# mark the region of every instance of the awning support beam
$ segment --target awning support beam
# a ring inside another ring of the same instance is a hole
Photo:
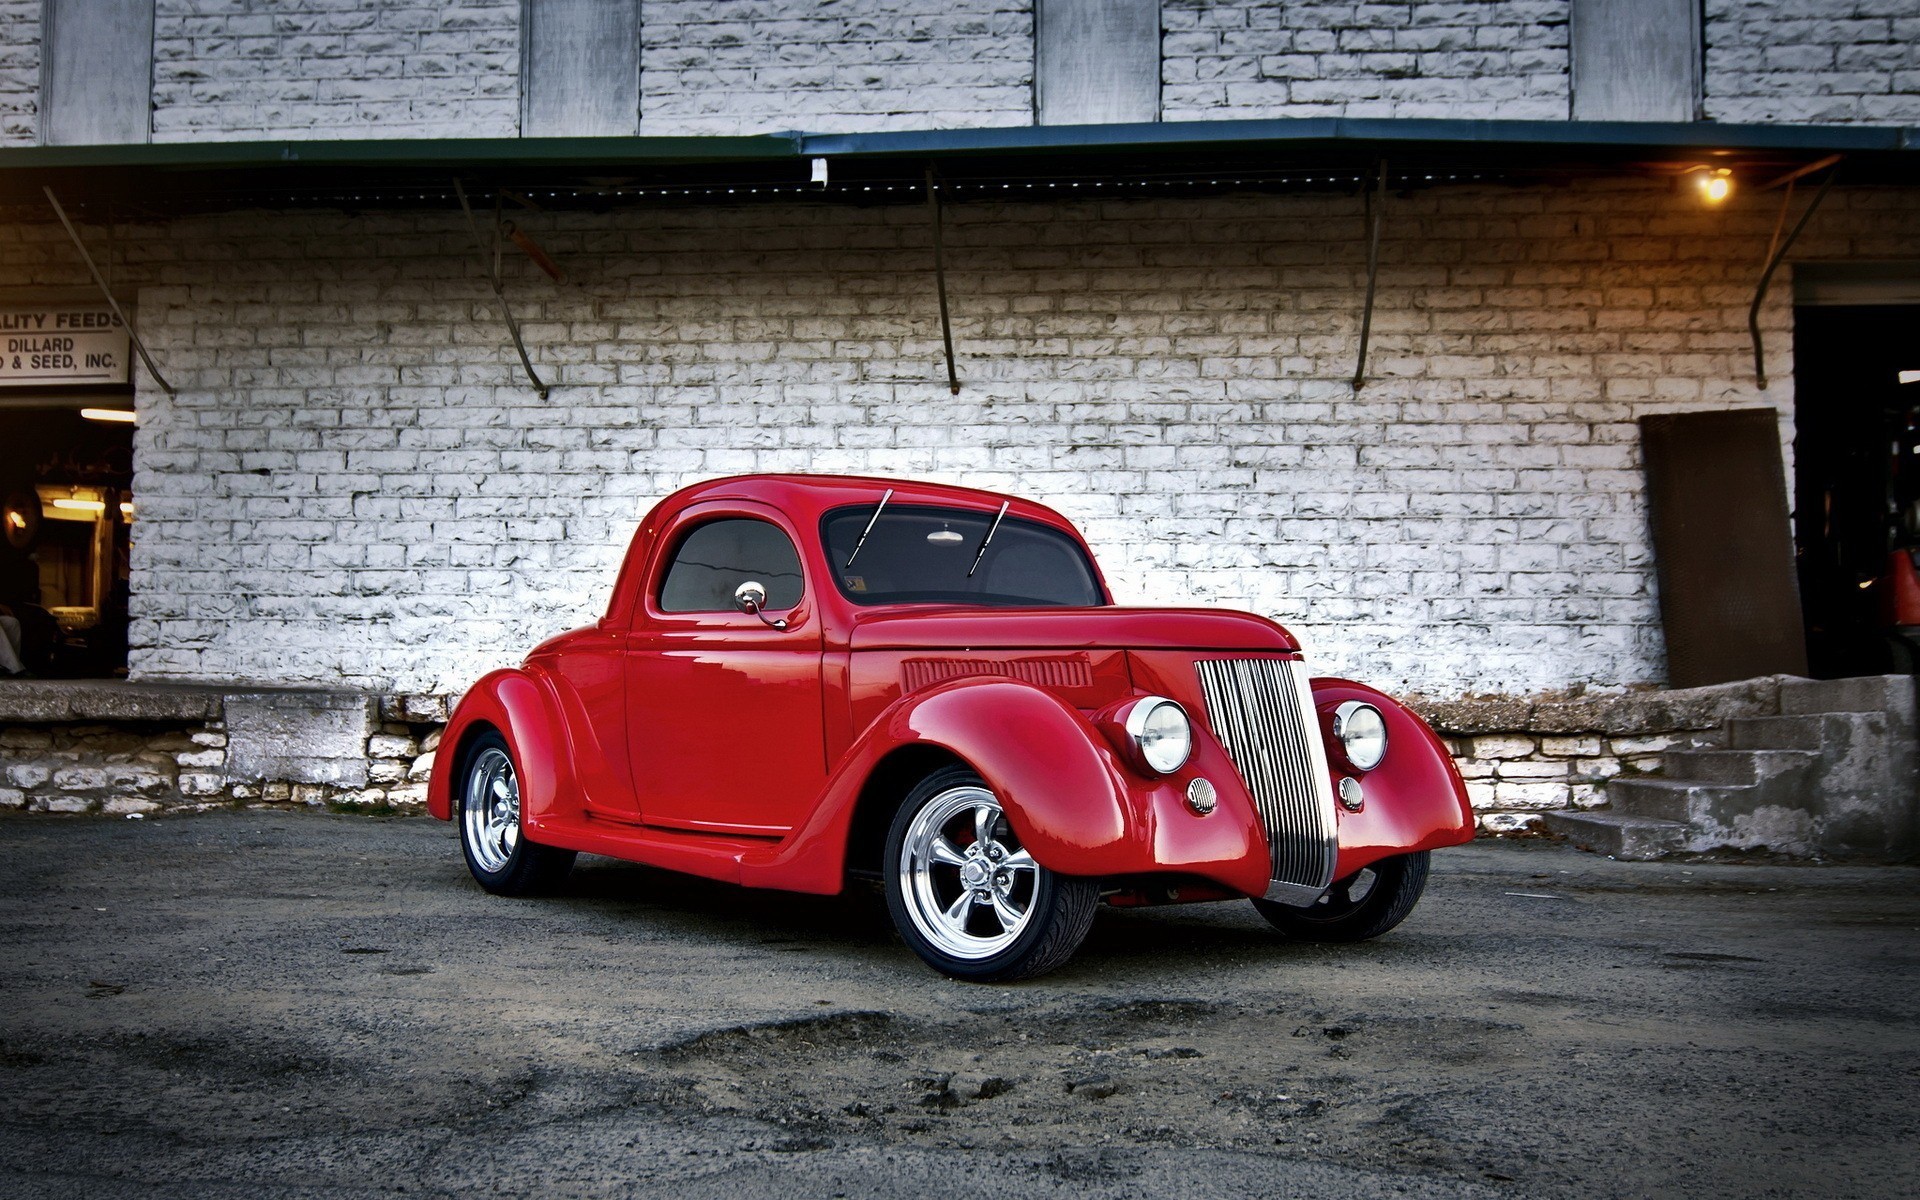
[[[457,176],[453,181],[455,192],[467,221],[489,282],[499,303],[514,346],[527,377],[542,400],[549,399],[550,389],[538,376],[527,353],[518,324],[504,295],[498,242],[500,222],[496,216],[495,235],[495,251],[491,265],[487,261],[487,246],[481,235],[468,198]]]
[[[1784,239],[1779,239],[1776,225],[1775,240],[1758,283],[1748,314],[1748,325],[1753,348],[1756,384],[1762,390],[1768,386],[1764,357],[1763,337],[1759,321],[1759,315],[1774,273],[1836,180],[1838,168],[1828,173],[1799,219]],[[1782,225],[1793,193],[1790,187],[1783,197],[1780,221]]]
[[[170,397],[178,392],[163,376],[154,362],[133,324],[123,311],[106,280],[86,248],[78,231],[50,187],[42,187],[46,196],[115,316],[127,330],[132,344],[151,376]]]
[[[957,396],[960,392],[960,384],[957,377],[944,265],[944,250],[941,209],[936,188],[934,169],[930,165],[925,172],[925,185],[931,223],[936,283],[948,381],[950,393]]]
[[[1368,227],[1367,281],[1364,298],[1357,363],[1351,386],[1356,392],[1363,387],[1370,339],[1370,331],[1376,293],[1379,244],[1387,187],[1387,162],[1383,159],[1378,162],[1376,190],[1372,193],[1363,193]]]

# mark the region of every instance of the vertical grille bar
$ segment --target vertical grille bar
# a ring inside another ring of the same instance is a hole
[[[1195,664],[1214,734],[1226,750],[1251,792],[1267,833],[1271,860],[1272,898],[1304,903],[1331,884],[1337,850],[1334,802],[1325,754],[1303,662],[1267,658],[1199,659]]]

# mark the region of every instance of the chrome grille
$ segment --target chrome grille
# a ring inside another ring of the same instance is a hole
[[[1315,716],[1305,668],[1302,662],[1264,658],[1199,659],[1195,664],[1207,706],[1210,726],[1240,773],[1254,799],[1267,833],[1271,859],[1270,899],[1305,904],[1317,898],[1331,882],[1338,848],[1334,802],[1318,720]]]

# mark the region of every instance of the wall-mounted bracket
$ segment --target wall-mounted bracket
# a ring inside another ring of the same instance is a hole
[[[1365,214],[1368,227],[1367,278],[1363,307],[1356,370],[1352,380],[1352,387],[1356,392],[1364,386],[1372,317],[1376,293],[1381,225],[1384,211],[1387,185],[1387,162],[1383,159],[1378,163],[1376,190],[1370,193],[1363,193],[1365,200]]]
[[[948,380],[951,395],[959,395],[960,385],[957,377],[944,266],[944,250],[942,226],[942,217],[933,168],[929,166],[925,172],[926,194],[932,230],[936,282]]]
[[[104,277],[86,248],[77,229],[60,203],[51,187],[43,187],[43,191],[115,316],[128,331],[130,341],[153,379],[170,396],[177,394],[176,389],[164,378],[151,357],[131,320],[125,314]]]
[[[501,231],[502,223],[496,211],[492,263],[487,262],[488,247],[482,236],[467,196],[459,179],[453,179],[454,190],[467,221],[489,282],[499,303],[513,343],[525,372],[541,400],[549,399],[550,389],[538,376],[527,353],[518,324],[504,295],[501,267]]]
[[[1779,181],[1787,184],[1769,253],[1749,309],[1748,324],[1754,355],[1755,376],[1758,388],[1765,389],[1768,385],[1764,359],[1763,338],[1759,321],[1759,315],[1774,273],[1836,180],[1838,173],[1837,165],[1826,176],[1805,210],[1783,240],[1780,235],[1793,194],[1793,177],[1784,177]]]

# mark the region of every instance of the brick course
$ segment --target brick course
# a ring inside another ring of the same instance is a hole
[[[515,0],[420,0],[373,4],[360,0],[157,0],[155,18],[153,141],[158,142],[266,139],[517,136],[519,130],[520,4]]]
[[[641,208],[525,219],[570,273],[564,286],[511,259],[509,289],[537,364],[559,386],[545,403],[526,387],[457,215],[229,214],[121,235],[146,334],[180,396],[142,387],[132,661],[139,676],[324,682],[387,691],[451,692],[548,634],[597,617],[635,521],[653,500],[685,482],[733,472],[807,470],[924,476],[1016,490],[1056,504],[1084,526],[1124,602],[1225,604],[1270,614],[1297,628],[1322,668],[1434,696],[1660,681],[1663,668],[1633,420],[1648,411],[1791,402],[1789,283],[1781,278],[1764,313],[1774,385],[1760,394],[1751,382],[1744,312],[1774,218],[1768,198],[1743,194],[1715,213],[1663,187],[1623,181],[1552,189],[1450,188],[1393,200],[1387,221],[1371,383],[1349,389],[1364,263],[1358,201],[1350,196],[1251,197],[1042,205],[952,204],[950,276],[963,394],[945,394],[924,212],[917,207]],[[1920,201],[1895,191],[1840,188],[1797,251],[1810,258],[1884,257],[1920,235]],[[0,285],[74,286],[81,271],[56,226],[0,226]]]
[[[1910,0],[1707,0],[1705,7],[1705,115],[1714,121],[1741,122],[1899,125],[1920,123],[1920,8]]]
[[[672,135],[1027,125],[1033,120],[1033,0],[726,0],[642,0],[642,133]],[[394,0],[156,0],[153,139],[159,141],[389,137],[515,136],[520,128],[521,4],[514,0]],[[1564,119],[1569,111],[1568,0],[1163,0],[1162,113],[1167,120],[1330,116]],[[1708,0],[1705,11],[1705,113],[1720,122],[1920,123],[1920,19],[1909,0]],[[33,144],[38,134],[40,4],[35,0],[0,0],[0,145]]]
[[[830,3],[795,3],[790,0],[646,0],[642,7],[642,135],[762,133],[793,129],[840,132],[917,128],[1028,125],[1033,119],[1033,22],[1031,0],[955,0],[937,5],[918,0],[836,0]]]
[[[1382,0],[1361,4],[1338,0],[1163,0],[1163,117],[1167,120],[1321,116],[1537,119],[1566,119],[1569,107],[1568,0]]]
[[[41,0],[0,0],[0,146],[37,145],[41,50]]]

